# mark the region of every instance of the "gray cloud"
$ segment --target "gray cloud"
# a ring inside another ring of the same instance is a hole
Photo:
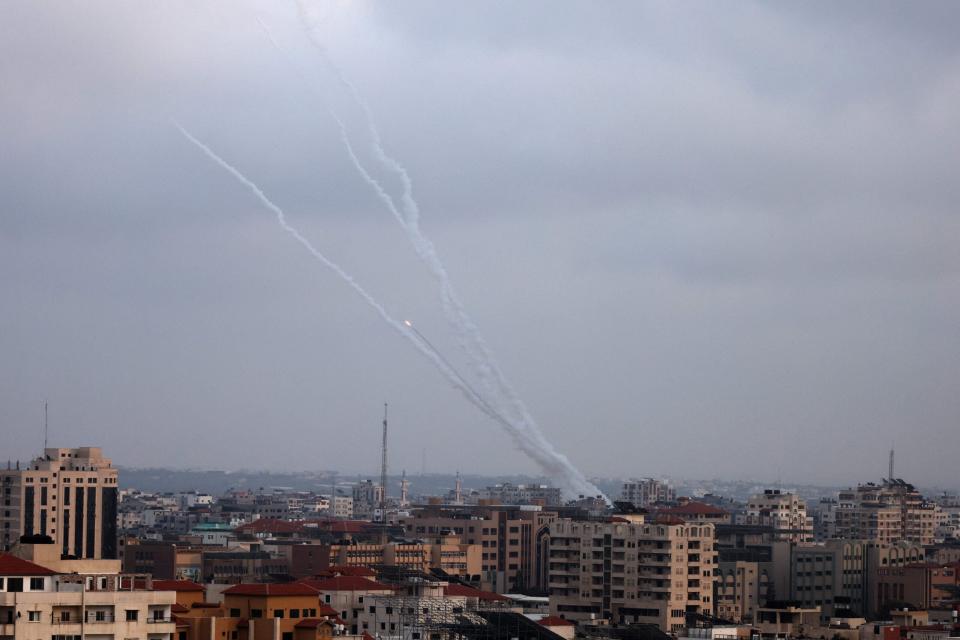
[[[883,475],[883,451],[896,442],[905,475],[918,482],[951,484],[947,463],[955,457],[960,283],[956,110],[960,100],[959,11],[952,2],[906,8],[900,3],[709,4],[643,3],[330,3],[320,5],[326,49],[365,94],[378,118],[386,145],[410,170],[431,236],[503,364],[556,444],[588,473],[724,475],[853,482]],[[432,468],[477,471],[533,470],[496,427],[486,422],[344,288],[312,264],[244,191],[179,138],[168,120],[179,119],[264,188],[316,242],[350,270],[398,316],[409,316],[458,363],[455,341],[441,321],[434,284],[347,160],[325,108],[333,106],[362,140],[362,117],[306,40],[293,5],[270,3],[11,3],[0,8],[0,301],[0,427],[9,456],[23,458],[37,451],[40,401],[50,397],[58,442],[103,444],[119,463],[190,466],[374,469],[379,403],[388,398],[396,409],[395,465],[416,468],[426,447]],[[310,85],[270,46],[255,19],[268,22]]]

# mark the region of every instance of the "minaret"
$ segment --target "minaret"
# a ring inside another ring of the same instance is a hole
[[[402,473],[401,485],[400,506],[404,507],[409,505],[409,482],[406,477],[405,468]]]
[[[460,505],[458,504],[463,504],[462,491],[462,482],[459,470],[458,472],[457,470],[455,489],[454,503]]]
[[[888,479],[892,482],[894,479],[894,450],[892,447],[889,454],[889,460]]]

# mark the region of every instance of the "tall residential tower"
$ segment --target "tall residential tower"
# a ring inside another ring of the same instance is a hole
[[[24,536],[49,535],[57,545],[63,556],[91,559],[117,559],[117,536],[118,472],[98,447],[46,448],[43,456],[36,458],[25,468],[10,468],[0,471],[0,487],[3,503],[0,513],[0,550],[9,550]]]

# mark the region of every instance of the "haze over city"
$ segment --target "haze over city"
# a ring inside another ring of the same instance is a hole
[[[118,466],[376,471],[383,403],[391,404],[391,474],[403,469],[496,474],[542,474],[504,429],[277,224],[277,217],[245,186],[180,134],[176,122],[263,190],[308,241],[355,278],[396,320],[408,319],[471,385],[480,385],[444,314],[436,280],[350,158],[336,117],[376,179],[400,202],[403,180],[376,160],[363,106],[368,105],[385,150],[407,169],[425,232],[500,366],[551,444],[584,474],[747,478],[844,485],[881,478],[894,445],[900,475],[917,484],[955,486],[960,368],[960,221],[957,216],[960,83],[960,6],[932,1],[914,12],[897,3],[543,3],[191,2],[11,3],[0,6],[0,136],[0,429],[7,458],[28,460],[43,446],[43,402],[50,402],[50,446],[102,445]]]

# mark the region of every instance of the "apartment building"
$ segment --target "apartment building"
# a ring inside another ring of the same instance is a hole
[[[155,579],[170,580],[201,580],[203,576],[202,547],[195,544],[152,541],[133,538],[122,538],[121,543],[123,572],[151,574]]]
[[[359,618],[368,607],[374,596],[387,596],[393,593],[393,588],[361,576],[340,575],[336,577],[316,580],[306,579],[300,583],[319,592],[319,604],[331,607],[345,624],[349,633],[356,634],[360,628]]]
[[[224,590],[222,608],[226,618],[233,620],[245,620],[246,624],[239,624],[238,640],[251,640],[255,638],[279,638],[283,640],[294,640],[296,626],[304,619],[316,619],[318,615],[319,597],[315,589],[300,583],[289,584],[239,584]]]
[[[910,484],[898,479],[883,481],[879,484],[869,483],[839,493],[836,511],[836,534],[839,538],[868,540],[890,544],[903,541],[929,546],[935,542],[937,528],[943,521],[942,509],[937,503],[927,500]]]
[[[0,550],[9,551],[24,536],[42,535],[51,537],[65,556],[95,559],[118,557],[117,543],[118,473],[98,447],[48,448],[25,468],[10,468],[0,471],[0,485],[3,503],[0,513]]]
[[[818,543],[803,543],[776,541],[740,549],[720,548],[720,571],[723,587],[718,586],[717,610],[745,615],[745,608],[736,606],[738,602],[727,597],[731,585],[742,591],[745,585],[739,583],[729,571],[733,560],[757,561],[763,581],[768,582],[765,600],[790,601],[802,607],[819,609],[824,623],[833,617],[846,617],[869,616],[876,612],[875,587],[879,570],[894,567],[900,567],[923,560],[923,549],[914,545],[891,545],[868,541],[836,539]],[[726,619],[738,619],[732,614]]]
[[[879,570],[875,587],[876,607],[878,613],[890,607],[903,607],[908,605],[916,609],[942,608],[951,609],[956,601],[957,593],[960,588],[960,564],[915,563],[902,566],[886,567]]]
[[[98,574],[63,573],[7,553],[0,553],[0,640],[34,640],[51,638],[55,640],[76,640],[82,638],[90,640],[136,639],[143,640],[173,640],[175,629],[171,611],[176,598],[175,592],[138,588],[138,581],[132,577],[114,573]]]
[[[549,572],[550,614],[573,620],[605,619],[620,623],[653,623],[666,632],[676,632],[685,626],[687,613],[713,614],[714,572],[716,561],[713,524],[664,524],[631,522],[625,518],[616,518],[610,522],[592,522],[563,519],[553,522],[549,528]]]
[[[648,478],[633,479],[623,483],[620,500],[630,502],[639,507],[646,507],[658,503],[670,502],[676,499],[675,490],[665,481]]]
[[[362,482],[359,482],[352,487],[352,518],[371,520],[377,512],[380,506],[383,493],[381,487],[368,479]]]
[[[410,515],[399,519],[408,537],[427,538],[439,536],[459,538],[461,544],[480,545],[481,583],[482,588],[503,593],[517,588],[545,586],[546,576],[542,569],[541,559],[545,548],[546,527],[557,518],[556,512],[546,511],[535,505],[509,506],[471,506],[431,505],[414,509]]]
[[[288,560],[284,557],[275,557],[266,551],[256,550],[229,549],[221,551],[204,550],[201,555],[201,578],[205,583],[232,584],[247,580],[266,581],[289,575],[290,569]]]
[[[773,583],[769,558],[764,561],[753,559],[738,559],[726,561],[723,558],[724,552],[720,551],[719,568],[715,585],[714,604],[715,614],[718,618],[737,623],[745,623],[753,620],[758,609],[764,606],[767,601],[773,599]]]
[[[823,623],[827,623],[831,617],[852,617],[865,616],[868,605],[868,594],[871,556],[869,543],[863,541],[831,540],[818,544],[791,544],[789,550],[789,599],[806,608],[820,608]]]
[[[731,514],[722,508],[702,502],[681,498],[677,504],[653,508],[657,519],[678,519],[688,523],[709,523],[715,525],[730,525],[732,519]]]
[[[482,499],[506,505],[522,505],[537,504],[549,507],[562,506],[562,497],[560,488],[543,485],[533,485],[504,483],[484,488],[480,493]]]
[[[775,539],[796,542],[813,541],[813,519],[807,516],[806,503],[795,494],[775,489],[767,489],[761,494],[754,494],[748,501],[745,511],[738,518],[738,524],[772,527],[775,533]]]

